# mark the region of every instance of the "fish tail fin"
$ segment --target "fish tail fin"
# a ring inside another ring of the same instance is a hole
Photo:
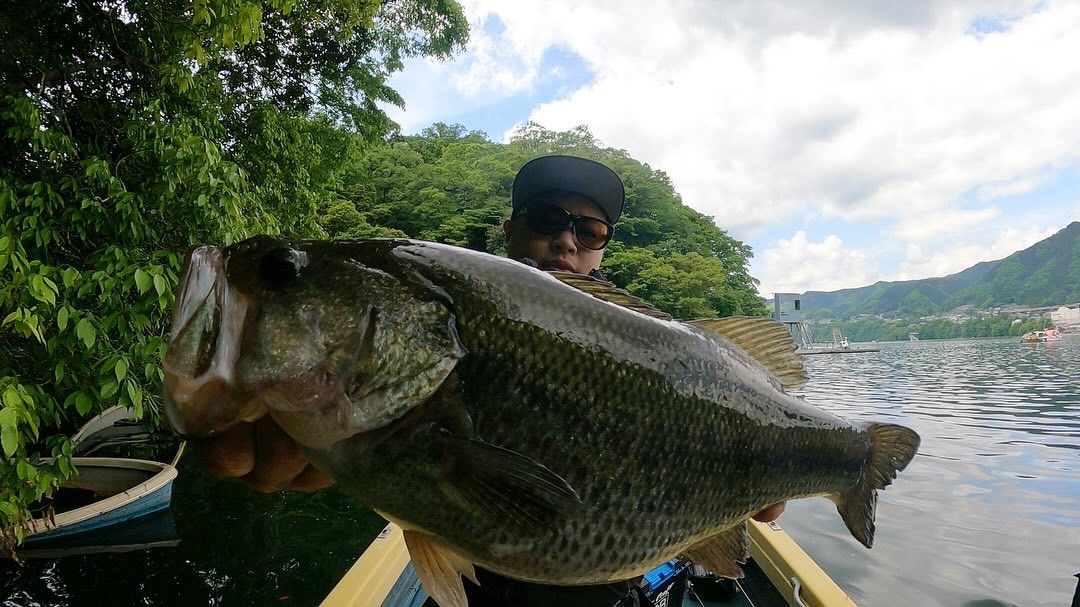
[[[855,538],[868,548],[872,547],[875,530],[875,512],[878,489],[883,489],[895,479],[899,471],[904,469],[913,458],[920,443],[919,434],[903,426],[891,424],[870,424],[867,429],[871,439],[871,450],[869,462],[855,486],[845,493],[831,496],[846,525]]]

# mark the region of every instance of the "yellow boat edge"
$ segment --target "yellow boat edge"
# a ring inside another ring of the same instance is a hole
[[[751,556],[791,607],[855,607],[855,603],[777,524],[750,521]],[[322,607],[380,607],[393,588],[410,559],[404,541],[402,530],[395,524],[389,523],[366,551],[361,555],[321,604]],[[799,592],[798,601],[794,595],[796,586],[792,581],[797,579]]]
[[[855,607],[855,604],[827,573],[776,523],[762,523],[751,520],[748,527],[751,540],[751,556],[791,607],[802,605],[809,607]],[[794,596],[797,586],[801,603]],[[797,580],[797,585],[792,580]]]
[[[350,568],[321,604],[324,607],[377,607],[381,606],[410,561],[401,528],[393,523],[388,523],[372,543]]]

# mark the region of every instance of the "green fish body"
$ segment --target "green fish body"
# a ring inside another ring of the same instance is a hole
[[[466,605],[459,574],[471,576],[473,563],[517,579],[552,584],[589,584],[629,578],[681,553],[723,575],[738,576],[747,553],[746,519],[772,503],[810,496],[830,496],[854,536],[868,548],[873,542],[876,495],[913,457],[920,441],[913,431],[893,424],[852,425],[785,392],[805,381],[805,372],[783,325],[764,318],[737,318],[676,322],[606,283],[574,275],[549,274],[506,259],[445,245],[399,240],[320,242],[257,237],[222,250],[205,246],[189,255],[165,364],[168,417],[181,434],[205,436],[268,412],[300,445],[313,462],[368,505],[406,529],[406,542],[425,587],[443,606]]]

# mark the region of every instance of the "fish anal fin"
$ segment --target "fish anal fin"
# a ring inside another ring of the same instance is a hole
[[[419,531],[404,530],[403,534],[406,546],[423,588],[442,607],[468,607],[468,600],[461,577],[463,575],[477,584],[474,567],[472,563],[448,547],[436,537]]]
[[[599,299],[652,317],[664,320],[672,320],[672,316],[642,299],[631,294],[627,291],[618,287],[614,283],[594,278],[590,276],[570,272],[554,271],[549,274],[564,283],[574,287]]]
[[[852,535],[867,548],[872,548],[875,530],[875,517],[877,490],[883,489],[895,479],[899,471],[905,468],[917,452],[920,442],[919,434],[910,429],[896,424],[871,424],[866,428],[871,437],[871,456],[867,467],[854,487],[845,493],[828,496],[836,503],[838,511]]]
[[[435,430],[435,444],[445,455],[444,469],[439,472],[436,481],[439,487],[452,502],[465,510],[482,516],[486,523],[528,537],[541,533],[563,518],[580,512],[583,505],[576,491],[560,476],[542,464],[523,454],[478,440],[458,437],[446,429]]]
[[[747,523],[743,521],[692,546],[683,553],[691,561],[708,569],[718,576],[734,579],[743,578],[743,572],[739,564],[746,562],[749,557],[750,540],[747,530]]]
[[[686,323],[699,329],[717,333],[732,341],[771,372],[786,389],[795,389],[804,385],[808,378],[801,356],[795,353],[796,347],[790,333],[783,323],[764,317],[733,316],[724,318],[691,320]]]

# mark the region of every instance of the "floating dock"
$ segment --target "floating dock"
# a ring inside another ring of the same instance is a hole
[[[802,355],[819,354],[851,353],[872,352],[876,352],[880,351],[880,347],[876,345],[865,345],[859,344],[844,346],[826,344],[812,347],[800,347],[796,349],[796,354]]]
[[[832,343],[815,344],[812,340],[811,330],[801,316],[801,299],[797,294],[789,293],[774,293],[774,310],[772,317],[786,325],[797,346],[796,353],[801,355],[876,352],[880,351],[880,346],[875,344],[851,343],[842,334],[839,327],[832,327]],[[787,301],[791,301],[791,307],[783,304]]]

